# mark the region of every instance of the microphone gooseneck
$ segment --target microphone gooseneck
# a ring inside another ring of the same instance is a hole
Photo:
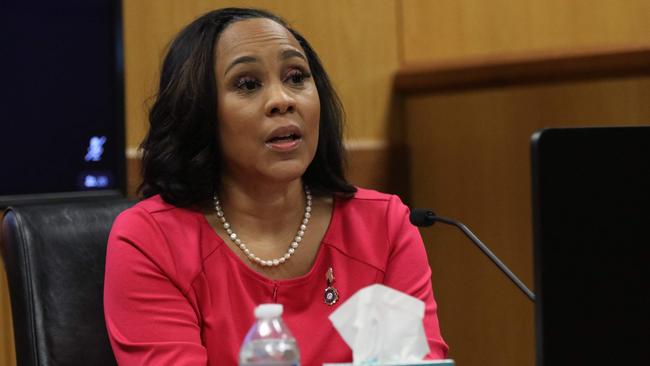
[[[410,215],[410,222],[414,225],[420,227],[427,227],[432,225],[436,222],[440,222],[457,227],[513,282],[531,301],[535,302],[535,296],[533,292],[528,289],[525,285],[486,245],[482,243],[478,237],[462,223],[452,219],[439,216],[429,209],[416,208],[411,210]]]

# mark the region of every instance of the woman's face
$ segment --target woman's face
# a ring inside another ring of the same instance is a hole
[[[281,25],[269,19],[260,18],[239,21],[227,27],[222,33],[216,45],[216,78],[218,98],[218,127],[224,162],[224,175],[236,179],[249,179],[284,182],[300,178],[314,157],[318,141],[320,102],[318,92],[305,53],[293,35]]]

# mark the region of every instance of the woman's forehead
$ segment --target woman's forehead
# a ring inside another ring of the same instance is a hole
[[[302,51],[300,45],[293,35],[282,25],[270,19],[264,18],[255,18],[238,21],[228,26],[220,36],[216,46],[216,51],[219,56],[227,58],[242,52],[251,51],[267,46],[292,46]]]

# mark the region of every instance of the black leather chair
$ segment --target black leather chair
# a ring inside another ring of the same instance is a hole
[[[3,218],[1,248],[7,274],[12,308],[17,361],[19,365],[116,365],[108,339],[104,321],[102,299],[106,243],[112,223],[117,215],[133,203],[124,200],[64,203],[22,206],[8,209]]]

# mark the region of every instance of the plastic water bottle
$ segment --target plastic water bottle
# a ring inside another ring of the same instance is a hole
[[[247,334],[244,340],[240,351],[239,360],[239,366],[257,366],[261,365],[286,366],[300,366],[300,356],[298,347],[295,339],[281,318],[283,307],[281,304],[261,304],[255,308],[255,315],[256,321]]]

